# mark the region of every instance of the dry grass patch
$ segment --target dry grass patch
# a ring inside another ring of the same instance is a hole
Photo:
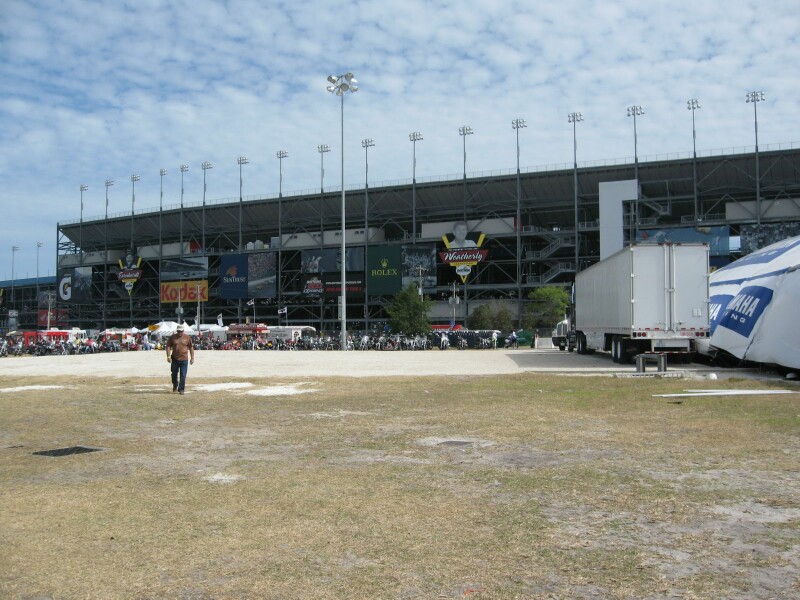
[[[521,375],[510,377],[282,380],[238,380],[239,386],[190,387],[184,397],[169,393],[169,386],[143,385],[133,379],[100,388],[95,381],[69,379],[66,389],[42,389],[0,394],[3,425],[0,437],[0,592],[9,598],[404,598],[459,597],[511,598],[659,596],[757,598],[790,597],[800,591],[799,421],[797,400],[790,396],[688,399],[678,406],[651,396],[697,386],[678,380],[635,380]],[[32,451],[79,444],[105,448],[102,452],[57,458],[33,456]],[[276,387],[317,391],[288,395],[251,394]],[[7,377],[0,388],[22,385]],[[765,387],[739,381],[739,387]]]

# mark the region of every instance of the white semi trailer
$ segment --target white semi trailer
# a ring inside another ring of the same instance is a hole
[[[635,355],[645,352],[663,352],[688,362],[695,350],[695,340],[709,337],[709,250],[706,244],[640,244],[630,246],[577,274],[575,283],[574,334],[569,340],[582,355],[597,350],[610,352],[615,362],[629,362]]]

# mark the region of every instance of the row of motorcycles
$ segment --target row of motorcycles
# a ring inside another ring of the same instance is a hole
[[[122,349],[118,342],[111,340],[100,343],[87,344],[83,343],[79,344],[69,341],[40,341],[26,345],[19,343],[12,343],[7,339],[1,339],[0,344],[0,357],[29,355],[34,356],[90,354],[104,352],[118,352]]]

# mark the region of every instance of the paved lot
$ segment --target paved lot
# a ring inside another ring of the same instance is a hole
[[[527,372],[577,374],[597,374],[634,373],[634,365],[615,365],[609,355],[600,353],[586,356],[549,349],[489,350],[472,350],[460,351],[451,349],[446,351],[357,351],[351,352],[317,351],[197,351],[195,365],[189,368],[191,379],[209,378],[341,376],[353,377],[450,375],[454,376],[508,374]],[[168,365],[163,352],[145,352],[126,352],[73,356],[11,357],[0,359],[0,376],[28,376],[69,375],[85,377],[168,377]],[[732,372],[742,377],[743,372],[738,370],[722,370],[698,364],[680,365],[673,370],[699,376],[714,372],[723,376]]]

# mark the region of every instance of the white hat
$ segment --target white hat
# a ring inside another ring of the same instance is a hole
[[[176,330],[179,331],[184,331],[185,327],[183,324],[178,324]]]

